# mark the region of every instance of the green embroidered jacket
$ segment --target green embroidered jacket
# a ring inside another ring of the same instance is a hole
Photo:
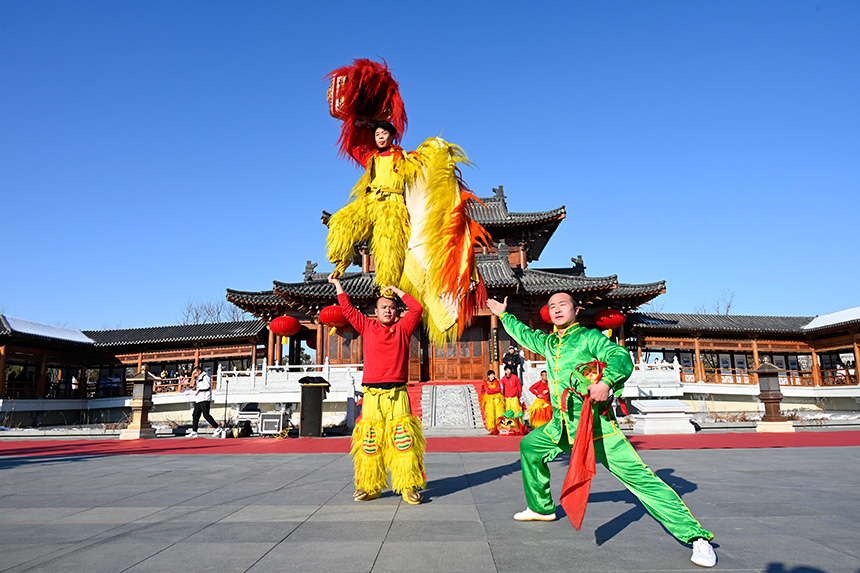
[[[571,324],[560,337],[556,328],[549,334],[530,328],[508,312],[501,314],[500,319],[506,331],[522,346],[546,358],[553,414],[553,419],[538,430],[546,432],[557,444],[565,428],[571,444],[571,427],[575,430],[582,401],[574,400],[579,406],[573,406],[572,392],[568,393],[568,402],[566,414],[562,415],[561,400],[564,390],[572,388],[584,393],[584,384],[574,377],[571,383],[572,372],[579,365],[597,360],[607,364],[601,380],[610,386],[615,396],[620,396],[625,382],[633,371],[634,366],[628,350],[614,343],[598,330],[585,328],[578,323]],[[600,433],[595,418],[595,438]]]

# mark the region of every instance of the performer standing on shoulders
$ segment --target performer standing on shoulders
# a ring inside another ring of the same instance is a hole
[[[506,412],[504,395],[502,394],[501,383],[497,378],[494,370],[489,370],[487,374],[487,379],[483,384],[483,392],[481,404],[485,420],[485,426],[490,433],[495,433],[496,426],[499,418]]]
[[[410,337],[420,323],[423,307],[411,296],[395,286],[389,286],[384,292],[391,289],[406,305],[409,311],[399,319],[396,300],[382,296],[377,300],[375,320],[365,316],[353,307],[339,280],[332,273],[327,280],[336,287],[338,302],[345,317],[362,337],[364,361],[362,384],[364,388],[362,415],[353,432],[351,454],[354,460],[356,490],[353,497],[357,501],[365,501],[378,498],[388,487],[388,473],[390,469],[392,489],[401,494],[407,503],[418,504],[424,500],[419,490],[426,487],[423,459],[425,444],[420,423],[412,414],[407,389]]]
[[[536,398],[529,408],[529,423],[532,428],[537,428],[549,422],[552,417],[552,408],[547,373],[546,369],[540,372],[540,380],[531,386],[529,390]]]
[[[548,306],[554,329],[550,334],[532,329],[507,312],[507,298],[502,302],[490,299],[487,306],[494,315],[499,316],[506,331],[523,346],[545,357],[551,375],[549,381],[553,412],[551,421],[523,438],[520,444],[521,461],[527,508],[513,517],[519,521],[551,521],[556,519],[555,508],[551,495],[548,463],[563,452],[571,452],[584,399],[576,393],[587,393],[593,403],[593,436],[595,457],[633,493],[651,514],[677,539],[693,546],[692,562],[703,567],[713,567],[716,563],[716,556],[709,541],[714,535],[701,527],[676,492],[655,475],[643,462],[616,424],[610,408],[605,408],[611,394],[620,395],[624,382],[634,370],[628,350],[612,342],[598,330],[584,328],[577,322],[578,304],[569,292],[558,292],[549,299]],[[600,381],[583,386],[577,367],[597,360],[606,364]]]

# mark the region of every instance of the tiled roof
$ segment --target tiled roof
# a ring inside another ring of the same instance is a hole
[[[549,211],[529,212],[522,213],[508,211],[505,194],[502,186],[494,190],[495,195],[487,198],[479,198],[483,205],[473,201],[469,205],[468,212],[473,219],[484,226],[496,242],[507,239],[516,244],[525,243],[528,262],[538,260],[540,255],[560,223],[566,216],[566,211],[564,206]]]
[[[330,284],[327,279],[328,275],[323,273],[314,273],[306,275],[305,281],[298,283],[287,283],[274,281],[274,293],[307,298],[333,298],[337,295],[334,285]],[[373,283],[374,273],[345,273],[340,279],[345,291],[352,297],[376,297]]]
[[[628,318],[629,323],[634,329],[653,331],[669,330],[678,331],[711,332],[736,332],[801,334],[805,325],[810,322],[811,317],[783,317],[761,316],[693,314],[647,313],[632,313]]]
[[[803,327],[804,332],[808,333],[860,324],[860,307],[856,307],[837,312],[818,316],[811,320],[808,324]]]
[[[644,295],[661,294],[665,292],[665,281],[658,281],[658,282],[642,284],[635,284],[619,283],[616,288],[609,292],[607,296],[611,298],[639,297]]]
[[[28,338],[34,338],[48,340],[53,340],[72,343],[92,345],[93,341],[80,330],[46,324],[0,315],[0,335],[18,335]]]
[[[206,341],[249,338],[258,335],[268,327],[266,321],[261,320],[188,325],[168,326],[113,330],[91,331],[84,331],[98,347],[200,341]]]
[[[577,292],[585,292],[593,290],[606,290],[614,288],[617,283],[616,275],[604,277],[594,277],[574,276],[530,268],[514,270],[518,275],[523,292],[541,294],[547,294],[562,290]]]
[[[227,300],[234,303],[243,302],[258,305],[265,305],[280,306],[284,304],[283,298],[279,296],[272,291],[261,291],[257,292],[249,291],[238,291],[227,288]]]
[[[509,263],[506,257],[501,257],[496,254],[480,255],[475,255],[479,273],[483,278],[487,287],[493,288],[516,287],[519,281],[511,268]]]

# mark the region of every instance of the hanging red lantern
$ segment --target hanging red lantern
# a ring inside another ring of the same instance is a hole
[[[322,324],[331,327],[330,335],[338,328],[345,326],[348,322],[346,319],[340,306],[336,305],[331,305],[322,309],[319,315],[319,319]]]
[[[619,327],[626,321],[626,316],[620,311],[612,309],[606,309],[601,311],[595,315],[595,322],[600,329],[614,329]]]
[[[540,310],[540,315],[543,321],[549,324],[551,324],[552,323],[548,307],[549,306],[545,304]]]
[[[280,336],[294,336],[301,328],[300,322],[296,318],[289,316],[281,316],[272,320],[269,326],[270,331],[274,334]]]
[[[316,338],[314,337],[307,340],[305,342],[309,349],[314,350],[316,350]]]

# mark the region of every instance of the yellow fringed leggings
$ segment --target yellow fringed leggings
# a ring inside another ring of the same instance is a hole
[[[482,405],[485,421],[485,425],[488,431],[492,432],[495,428],[499,418],[506,412],[505,399],[501,393],[495,393],[493,394],[484,394],[482,398]]]
[[[341,276],[354,257],[355,244],[370,239],[370,249],[374,256],[376,269],[376,283],[381,286],[399,285],[403,270],[406,248],[408,244],[410,228],[408,214],[403,195],[395,193],[375,192],[365,192],[335,213],[329,220],[329,231],[327,241],[327,259],[336,265],[335,276]]]
[[[520,399],[517,395],[516,397],[505,397],[505,406],[506,410],[512,410],[515,414],[519,414],[523,413],[521,404]]]
[[[542,398],[536,398],[529,408],[529,423],[533,428],[537,428],[549,422],[552,418],[553,410],[551,404]]]
[[[388,489],[388,471],[390,471],[393,491],[400,493],[411,488],[423,489],[426,485],[423,461],[425,442],[420,423],[412,414],[405,385],[391,389],[364,388],[364,393],[361,419],[353,430],[351,454],[354,460],[356,489],[362,489],[369,493],[381,492]]]

